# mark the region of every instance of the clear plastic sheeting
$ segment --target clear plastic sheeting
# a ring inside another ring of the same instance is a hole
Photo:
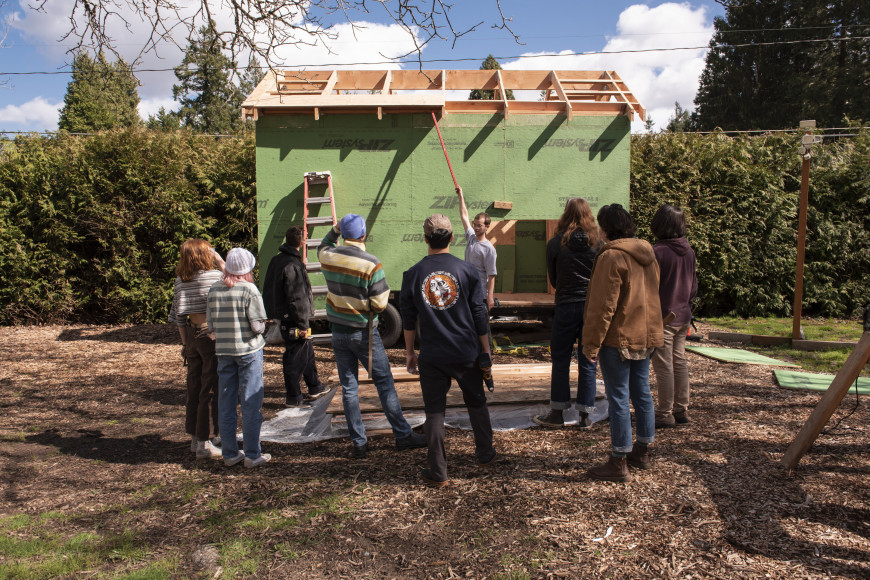
[[[340,396],[340,387],[335,389],[328,395],[316,401],[308,409],[290,408],[281,410],[276,417],[263,423],[261,430],[261,441],[284,443],[300,443],[317,441],[334,438],[348,438],[346,423],[342,420],[334,421],[332,415],[325,413],[333,396]],[[493,429],[497,431],[505,431],[528,428],[536,425],[533,420],[534,416],[548,413],[549,404],[511,404],[489,406]],[[467,412],[464,407],[447,409],[445,416],[446,427],[471,430]],[[381,413],[367,413],[362,415],[366,431],[387,430],[391,428],[385,416]],[[589,416],[593,423],[608,418],[608,403],[606,399],[597,399],[594,412]],[[425,412],[410,410],[404,412],[405,418],[412,427],[422,426],[425,421]],[[576,425],[579,418],[578,411],[570,408],[563,413],[566,425]]]

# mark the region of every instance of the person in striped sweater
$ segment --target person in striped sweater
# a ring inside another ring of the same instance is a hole
[[[255,257],[245,248],[233,248],[227,255],[223,280],[215,283],[208,292],[206,317],[208,326],[215,336],[215,351],[218,359],[220,430],[222,437],[222,454],[226,466],[232,466],[244,461],[245,468],[254,468],[270,460],[271,455],[261,453],[260,430],[263,418],[261,410],[264,396],[263,356],[265,323],[267,318],[261,295],[253,280],[252,271],[256,263]],[[239,404],[241,408],[244,452],[239,451],[236,432],[238,418],[236,409]]]
[[[367,455],[368,447],[358,399],[358,374],[359,362],[367,369],[369,365],[369,339],[368,326],[372,325],[371,364],[373,379],[382,407],[395,435],[397,450],[427,447],[424,435],[414,433],[405,419],[396,392],[388,358],[377,328],[377,314],[387,307],[390,292],[381,263],[374,255],[367,252],[365,247],[366,227],[364,219],[356,214],[347,214],[324,237],[318,249],[318,257],[327,286],[326,311],[332,334],[332,344],[342,391],[342,399],[348,429],[353,446],[353,457],[361,459]],[[340,235],[344,240],[344,246],[336,245]]]

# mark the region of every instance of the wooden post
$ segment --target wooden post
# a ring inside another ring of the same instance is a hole
[[[781,463],[787,469],[792,470],[816,439],[864,367],[870,360],[870,332],[865,326],[865,331],[857,345],[837,374],[815,409],[783,456]]]
[[[815,121],[801,121],[800,126],[806,131],[802,141],[802,173],[799,206],[799,217],[797,251],[796,274],[795,290],[793,312],[793,323],[792,340],[800,340],[804,338],[801,333],[802,295],[804,268],[808,200],[809,178],[811,154],[811,145],[814,141],[810,130],[816,127]]]

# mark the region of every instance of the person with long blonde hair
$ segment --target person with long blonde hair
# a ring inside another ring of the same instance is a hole
[[[600,244],[595,220],[588,202],[582,198],[571,198],[566,204],[564,211],[557,224],[555,235],[547,244],[546,258],[549,280],[556,290],[554,314],[550,349],[552,358],[550,411],[533,419],[539,425],[558,428],[564,426],[563,411],[571,407],[571,392],[569,374],[572,354],[578,341],[582,341],[583,321],[588,285],[596,252]],[[596,385],[596,366],[577,350],[579,375],[576,403],[580,418],[578,423],[582,429],[592,426],[588,415],[594,410]]]
[[[182,357],[187,366],[185,430],[191,437],[191,451],[195,452],[197,458],[220,457],[220,451],[209,439],[212,428],[217,440],[219,436],[217,391],[218,383],[215,344],[206,326],[206,301],[209,288],[223,277],[224,261],[211,245],[203,239],[189,239],[181,245],[169,321],[177,325],[182,344]]]

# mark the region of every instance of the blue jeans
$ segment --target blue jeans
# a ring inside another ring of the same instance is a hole
[[[642,360],[622,360],[618,349],[606,346],[602,346],[599,352],[599,359],[609,405],[611,440],[613,453],[629,453],[632,449],[632,433],[629,400],[634,407],[637,427],[637,442],[650,444],[654,440],[655,428],[655,418],[653,402],[649,385],[649,371],[650,361],[649,357]]]
[[[238,444],[236,436],[237,420],[237,405],[241,404],[243,443],[245,456],[250,459],[255,459],[261,455],[260,440],[260,430],[263,418],[261,412],[264,396],[263,357],[263,348],[253,353],[240,356],[232,356],[218,355],[218,359],[220,431],[222,442],[222,454],[224,458],[232,458],[238,454]]]
[[[585,301],[561,304],[555,306],[550,348],[552,359],[551,384],[551,409],[562,410],[570,408],[570,385],[569,376],[571,360],[575,343],[582,344],[582,332]],[[596,364],[589,361],[582,353],[582,348],[578,347],[578,372],[577,408],[579,412],[591,413],[595,407],[596,377]]]
[[[340,382],[342,386],[342,398],[348,430],[353,444],[359,446],[365,444],[367,440],[360,410],[358,394],[358,365],[362,364],[364,368],[368,369],[368,329],[362,329],[350,333],[332,332],[332,343]],[[410,426],[404,418],[395,388],[389,362],[377,328],[373,332],[372,355],[372,378],[385,414],[397,439],[410,436],[412,432]]]

